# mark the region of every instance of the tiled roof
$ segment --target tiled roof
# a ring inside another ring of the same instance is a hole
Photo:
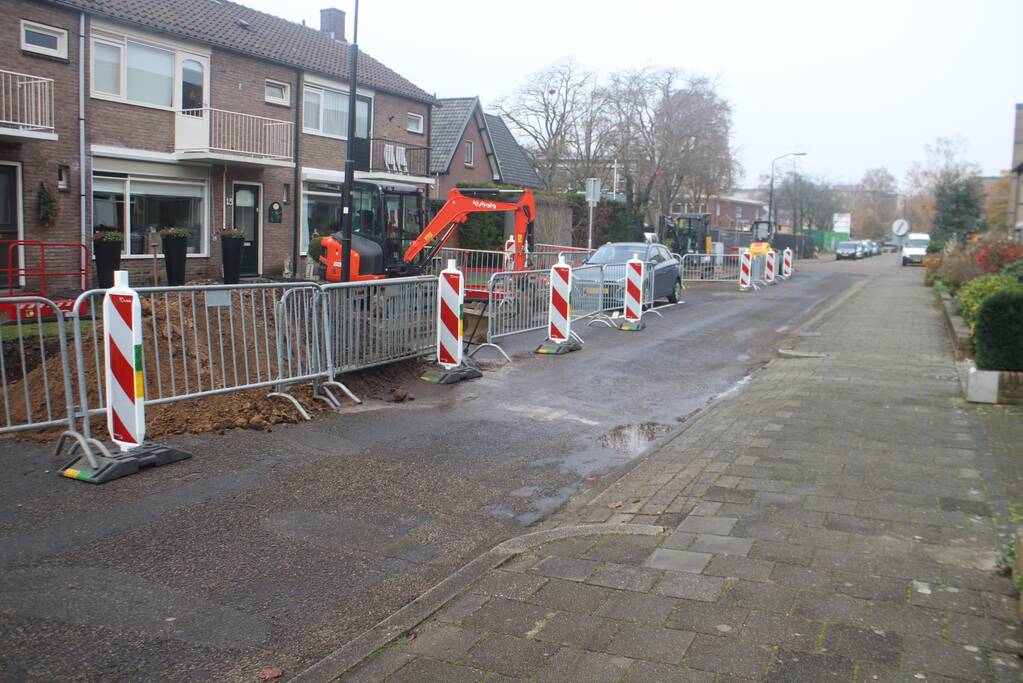
[[[444,98],[436,100],[431,115],[431,132],[430,173],[444,173],[448,172],[453,156],[466,128],[466,126],[479,102],[477,97],[467,98]]]
[[[347,80],[350,75],[350,44],[334,39],[327,33],[225,0],[51,0],[58,4],[104,17],[130,23],[280,63]],[[432,103],[434,99],[430,94],[359,49],[358,80],[361,85],[422,102]]]
[[[486,119],[500,169],[501,182],[505,184],[534,188],[543,188],[543,183],[536,171],[534,166],[522,147],[518,143],[501,117],[493,114],[486,114]]]

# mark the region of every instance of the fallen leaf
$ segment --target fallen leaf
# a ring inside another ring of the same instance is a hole
[[[618,509],[623,507],[624,503],[621,501],[616,501],[618,502],[613,502],[608,504],[607,507],[610,509]]]
[[[281,678],[285,673],[283,669],[279,667],[263,669],[259,674],[259,679],[262,681],[272,681]]]

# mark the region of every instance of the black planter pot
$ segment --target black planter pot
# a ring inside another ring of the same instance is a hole
[[[185,272],[187,248],[187,237],[166,236],[161,239],[168,285],[173,286],[182,286],[185,282]]]
[[[244,244],[244,240],[235,238],[221,238],[221,245],[223,268],[223,280],[224,284],[238,284],[240,277],[241,261]]]
[[[122,241],[109,241],[99,240],[94,243],[95,264],[97,285],[100,288],[109,288],[113,286],[114,271],[119,270],[122,247]]]

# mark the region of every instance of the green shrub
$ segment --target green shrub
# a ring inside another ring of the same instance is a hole
[[[1023,291],[1023,285],[1013,277],[1002,275],[987,275],[970,281],[959,289],[956,295],[957,305],[960,313],[968,325],[972,327],[976,319],[976,315],[981,305],[990,296],[999,291],[1006,290]]]
[[[998,291],[988,297],[982,304],[977,314],[977,320],[973,335],[975,350],[975,359],[979,369],[990,370],[1006,370],[1023,371],[1023,288]]]
[[[1023,282],[1023,258],[1012,262],[1002,267],[1000,271],[1000,274],[1016,278]]]

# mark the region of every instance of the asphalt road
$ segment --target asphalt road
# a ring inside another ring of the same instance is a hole
[[[581,352],[559,357],[532,355],[540,333],[509,341],[514,363],[490,367],[482,379],[447,387],[425,384],[410,375],[404,385],[418,400],[399,404],[374,401],[309,423],[265,433],[241,432],[185,438],[174,441],[195,454],[193,459],[98,487],[56,477],[60,461],[35,444],[0,442],[4,474],[0,494],[0,680],[253,680],[267,666],[298,672],[395,611],[485,549],[550,515],[572,496],[585,496],[683,425],[688,416],[725,391],[742,390],[743,379],[774,354],[782,339],[826,302],[875,269],[899,267],[891,255],[860,262],[798,262],[796,278],[764,291],[742,294],[726,284],[688,289],[684,304],[647,318],[647,330],[631,334],[597,326],[578,329],[587,343]]]

